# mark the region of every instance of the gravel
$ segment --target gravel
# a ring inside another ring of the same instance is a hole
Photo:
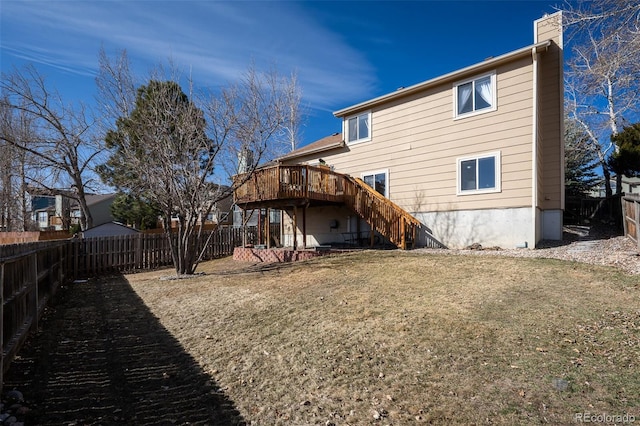
[[[591,226],[565,226],[563,242],[553,241],[542,241],[539,248],[533,249],[502,249],[497,247],[483,248],[477,243],[470,246],[465,249],[419,249],[415,251],[429,253],[444,253],[456,255],[501,256],[528,258],[547,258],[578,262],[596,265],[613,266],[633,275],[640,275],[640,253],[635,242],[629,238],[618,235],[610,229]]]

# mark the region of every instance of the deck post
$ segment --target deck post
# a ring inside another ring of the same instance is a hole
[[[297,206],[294,205],[293,208],[293,250],[297,250]]]
[[[247,240],[246,221],[246,210],[242,208],[242,246],[245,247],[247,246]]]
[[[258,208],[258,215],[257,234],[258,232],[257,239],[257,244],[262,244],[263,242],[263,234],[264,228],[263,230],[262,212],[262,208]]]
[[[412,225],[412,247],[410,248],[414,249],[416,248],[417,240],[417,227],[414,223],[414,225]]]
[[[377,217],[377,212],[375,208],[375,203],[371,203],[372,217],[372,222],[370,228],[370,248],[374,248],[375,228],[375,224]]]
[[[266,238],[266,246],[267,248],[271,248],[271,246],[270,241],[271,243],[270,227],[271,223],[270,222],[270,208],[266,208],[265,225],[265,233],[264,231]]]
[[[305,249],[307,248],[306,243],[307,239],[306,226],[306,217],[307,207],[306,203],[303,207],[302,229],[303,235],[303,249]]]

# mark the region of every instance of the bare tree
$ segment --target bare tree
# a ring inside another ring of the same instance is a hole
[[[622,126],[635,121],[640,110],[640,81],[637,77],[640,73],[640,4],[634,1],[624,0],[593,0],[567,4],[564,14],[567,41],[571,48],[571,56],[566,65],[565,80],[565,95],[566,111],[570,119],[581,126],[589,138],[589,148],[596,154],[604,176],[607,197],[612,194],[610,182],[610,171],[607,165],[607,158],[615,146],[611,141],[611,136],[617,134]],[[616,188],[621,189],[620,181]]]
[[[128,115],[118,118],[115,129],[107,134],[106,143],[112,154],[101,170],[101,174],[108,183],[127,193],[138,194],[162,209],[165,232],[171,243],[174,263],[177,274],[193,274],[199,262],[198,248],[205,244],[203,230],[204,220],[219,201],[231,195],[236,186],[243,183],[242,179],[231,179],[242,169],[245,173],[242,178],[247,179],[260,162],[281,151],[285,126],[290,108],[288,96],[291,82],[273,73],[262,74],[251,68],[241,81],[216,93],[196,95],[190,82],[188,95],[184,93],[175,76],[169,76],[160,82],[157,75],[146,85],[138,88],[135,105]],[[114,78],[115,74],[108,72],[100,75]],[[119,93],[129,89],[123,88],[111,93]],[[178,224],[172,231],[172,219]],[[118,81],[111,81],[111,87],[118,85]]]
[[[19,141],[32,139],[31,135],[33,127],[29,117],[21,111],[17,111],[10,106],[9,100],[5,97],[0,100],[0,152],[0,228],[6,231],[26,231],[34,229],[35,225],[31,217],[32,212],[28,188],[32,182],[37,182],[42,174],[38,160],[26,151],[4,141],[8,138]]]
[[[99,119],[105,133],[111,129],[118,118],[123,117],[128,117],[135,105],[136,95],[135,84],[126,50],[122,50],[117,58],[109,58],[103,47],[98,54],[99,72],[96,78],[96,84],[98,91],[96,102],[101,115]]]
[[[292,74],[288,83],[283,85],[285,90],[284,95],[288,106],[288,110],[285,116],[285,122],[283,126],[283,131],[285,134],[285,140],[289,140],[289,148],[292,151],[298,148],[298,143],[302,136],[301,132],[303,112],[301,110],[302,93],[297,83],[297,74]]]
[[[19,112],[27,119],[31,129],[25,133],[2,133],[1,140],[21,150],[38,159],[42,168],[49,172],[46,178],[37,179],[37,185],[43,188],[52,190],[61,183],[70,186],[70,195],[77,201],[81,211],[81,226],[83,230],[91,227],[93,220],[86,201],[86,195],[92,179],[92,168],[96,157],[101,151],[99,141],[94,137],[91,120],[87,111],[82,105],[73,106],[64,102],[59,93],[47,86],[45,80],[32,65],[20,70],[14,69],[10,74],[3,73],[0,85],[9,108]]]

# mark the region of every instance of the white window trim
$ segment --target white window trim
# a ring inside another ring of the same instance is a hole
[[[456,120],[491,112],[497,110],[497,83],[496,72],[494,69],[493,71],[457,82],[453,84],[453,117]],[[458,114],[458,87],[464,84],[487,77],[491,76],[491,84],[493,89],[492,94],[492,107],[472,111],[467,113]]]
[[[375,175],[378,174],[385,174],[385,192],[384,197],[389,198],[389,169],[387,168],[388,169],[383,169],[371,171],[363,172],[360,177],[364,183],[364,177],[366,176],[373,175],[375,180]],[[374,189],[375,191],[375,188],[371,188]]]
[[[496,151],[492,152],[482,153],[479,154],[456,158],[456,194],[459,196],[474,195],[490,193],[497,193],[501,192],[501,151]],[[495,157],[495,180],[496,184],[495,188],[486,189],[464,190],[461,189],[461,162],[469,160],[476,160],[490,157]]]
[[[365,111],[360,113],[349,116],[344,118],[343,123],[343,137],[346,144],[351,145],[357,144],[359,143],[371,141],[372,135],[372,113],[369,109],[369,111]],[[367,138],[357,139],[353,141],[349,141],[349,129],[348,124],[350,119],[361,116],[366,114],[368,115],[369,129],[369,133]]]

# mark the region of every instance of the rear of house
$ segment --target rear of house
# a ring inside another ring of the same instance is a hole
[[[280,158],[281,165],[327,163],[334,171],[358,177],[423,223],[423,239],[429,233],[449,247],[463,247],[473,243],[506,248],[534,247],[541,239],[562,239],[562,211],[564,207],[562,45],[561,13],[556,13],[534,21],[534,44],[413,86],[339,110],[333,114],[343,120],[343,132],[309,145]],[[340,242],[368,228],[358,216],[344,206],[327,205],[308,209],[305,219],[306,246]],[[292,245],[294,235],[300,238],[300,224],[295,227],[291,212],[287,209],[283,226],[285,245]]]

